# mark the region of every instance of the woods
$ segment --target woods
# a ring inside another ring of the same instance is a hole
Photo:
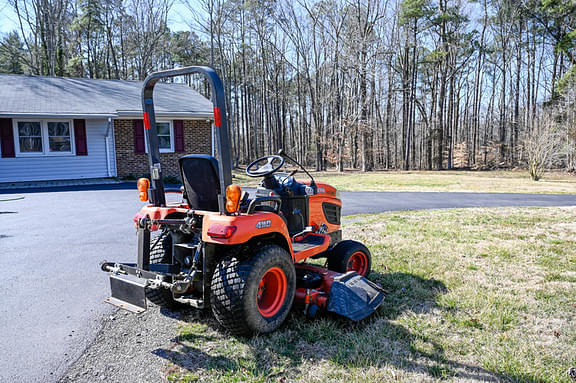
[[[368,171],[375,169],[426,169],[483,168],[526,166],[538,136],[559,138],[547,160],[548,165],[572,170],[576,168],[576,127],[574,123],[575,94],[576,4],[573,0],[435,0],[322,0],[275,1],[253,0],[188,0],[190,31],[171,31],[168,18],[175,5],[169,0],[9,0],[20,28],[2,37],[0,48],[0,72],[42,75],[141,80],[152,71],[194,64],[214,65],[226,83],[235,164],[246,164],[251,159],[285,148],[300,161],[319,170],[352,168]],[[203,92],[205,86],[196,78],[188,81]]]

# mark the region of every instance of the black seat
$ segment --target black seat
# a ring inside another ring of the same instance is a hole
[[[219,212],[218,199],[218,195],[220,191],[220,187],[218,167],[218,162],[214,157],[207,155],[194,154],[180,157],[179,160],[181,175],[185,190],[185,197],[188,202],[190,209]]]

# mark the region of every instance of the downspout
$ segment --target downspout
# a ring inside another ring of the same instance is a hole
[[[111,168],[111,164],[109,146],[109,141],[110,133],[112,129],[112,121],[111,117],[108,117],[107,130],[106,128],[105,139],[106,160],[108,178],[109,177],[113,177],[113,176]]]

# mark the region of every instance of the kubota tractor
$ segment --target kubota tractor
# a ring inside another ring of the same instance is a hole
[[[182,305],[211,310],[219,323],[233,334],[243,335],[272,332],[283,323],[294,305],[311,318],[321,311],[333,312],[357,321],[371,314],[383,301],[384,295],[380,287],[366,279],[371,270],[371,255],[369,250],[359,242],[342,240],[340,227],[341,203],[335,187],[315,181],[303,167],[283,152],[257,159],[246,168],[248,176],[263,178],[253,198],[232,183],[231,158],[224,93],[221,80],[213,69],[206,67],[190,67],[154,73],[145,80],[142,93],[143,114],[151,178],[138,180],[139,199],[150,202],[134,217],[138,241],[137,263],[101,262],[102,270],[110,273],[111,295],[107,302],[137,313],[147,309],[147,299],[159,306],[173,308]],[[186,155],[179,159],[183,185],[181,202],[167,204],[163,182],[153,101],[154,86],[162,78],[193,74],[203,74],[211,86],[218,159],[207,155]],[[299,182],[294,179],[297,169],[288,174],[278,173],[287,158],[309,175],[310,181]],[[327,269],[305,263],[309,258],[327,258]]]

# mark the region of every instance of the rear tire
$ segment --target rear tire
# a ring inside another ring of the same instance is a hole
[[[242,260],[233,257],[224,259],[218,264],[214,272],[211,285],[211,306],[215,317],[220,324],[234,335],[250,335],[258,333],[269,333],[280,327],[287,317],[292,306],[296,287],[296,278],[294,265],[289,253],[281,247],[276,245],[267,245],[256,251],[252,257]]]
[[[157,237],[151,239],[150,260],[150,264],[169,263],[173,262],[171,253],[172,247],[172,236],[164,232]],[[182,305],[174,299],[172,292],[168,289],[160,287],[161,288],[146,288],[145,292],[147,299],[156,305],[164,308],[175,309]]]
[[[358,241],[347,240],[339,243],[331,250],[328,256],[328,269],[341,273],[345,273],[352,270],[365,277],[369,275],[371,270],[371,254],[367,247]]]

